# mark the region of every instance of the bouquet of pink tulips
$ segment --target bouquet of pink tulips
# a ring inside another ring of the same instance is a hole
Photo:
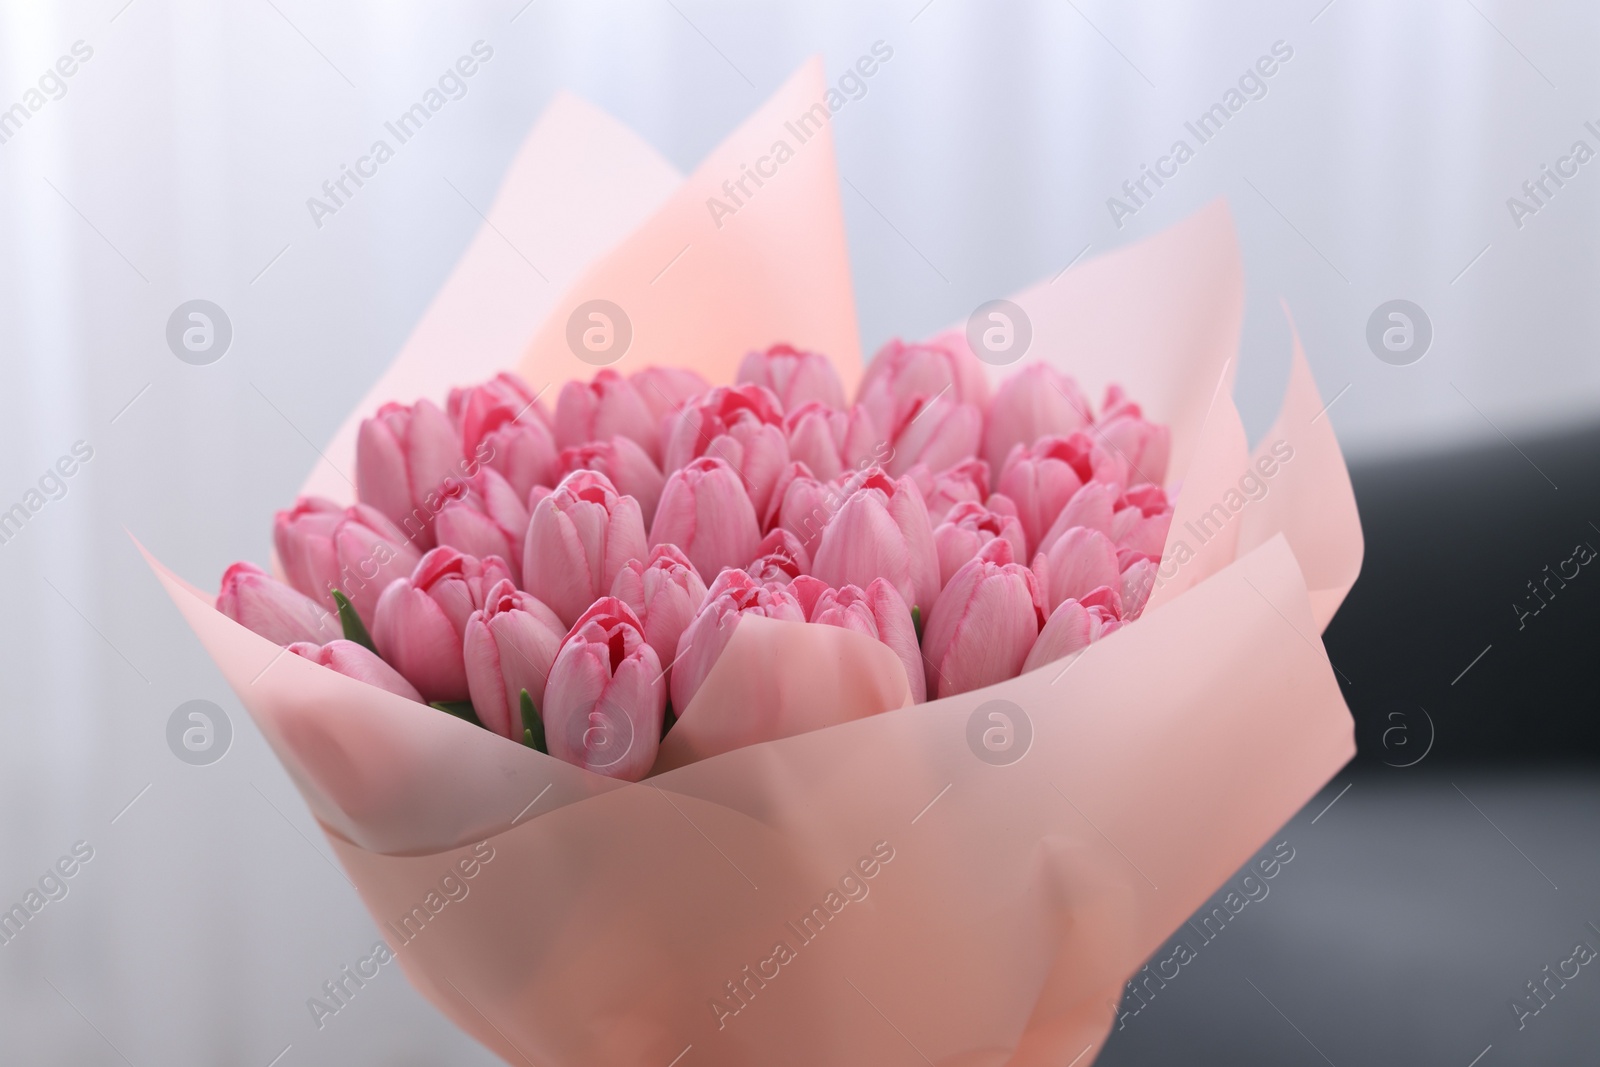
[[[246,562],[228,568],[216,604],[223,613],[300,656],[606,775],[638,781],[649,773],[677,709],[686,711],[744,615],[853,629],[885,644],[903,664],[907,693],[918,703],[988,686],[1071,655],[1138,616],[1150,594],[1173,512],[1163,489],[1171,435],[1112,386],[1097,418],[1075,381],[1042,362],[1004,380],[992,398],[984,368],[958,333],[924,344],[890,343],[872,362],[852,406],[829,359],[782,344],[743,358],[735,385],[711,387],[693,371],[651,367],[628,378],[609,370],[560,390],[553,419],[527,385],[511,373],[449,394],[448,406],[386,404],[359,428],[354,507],[310,496],[277,515],[273,540],[287,585]]]
[[[1217,203],[1145,242],[1086,261],[920,343],[891,342],[862,366],[822,69],[810,63],[687,177],[588,104],[560,97],[528,137],[478,235],[392,365],[324,449],[295,506],[276,516],[272,567],[235,564],[214,596],[150,562],[302,795],[409,980],[441,1011],[508,1062],[636,1067],[842,1067],[932,1063],[945,1067],[1089,1067],[1129,976],[1353,755],[1351,720],[1318,637],[1359,572],[1362,536],[1344,464],[1297,340],[1280,418],[1252,449],[1230,397],[1242,315],[1242,268],[1227,207]],[[314,1026],[341,1004],[308,1000]]]

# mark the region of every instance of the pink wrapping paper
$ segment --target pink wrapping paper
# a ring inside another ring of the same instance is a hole
[[[899,661],[852,631],[746,617],[664,748],[654,776],[638,784],[608,780],[288,654],[213,610],[208,597],[149,561],[295,781],[411,980],[449,1017],[510,1063],[597,1065],[1056,1065],[1093,1061],[1127,975],[1353,755],[1352,725],[1318,635],[1359,572],[1362,541],[1347,474],[1299,346],[1280,421],[1252,456],[1228,393],[1242,307],[1241,268],[1226,207],[1219,203],[1167,232],[1017,295],[1036,329],[1030,358],[1049,359],[1094,388],[1113,378],[1174,431],[1172,485],[1183,484],[1159,587],[1145,616],[1077,656],[985,690],[909,707]],[[712,382],[728,380],[738,352],[783,338],[831,352],[852,384],[859,363],[831,143],[824,130],[766,189],[718,232],[702,202],[727,167],[767,147],[772,123],[822,97],[821,65],[809,64],[674,193],[660,167],[631,185],[622,169],[649,155],[605,117],[565,99],[536,127],[492,211],[535,232],[569,209],[544,195],[583,172],[612,170],[641,228],[617,243],[570,241],[572,292],[546,301],[542,327],[505,301],[473,306],[462,279],[500,277],[493,242],[475,241],[383,386],[399,399],[441,394],[449,383],[515,364],[537,385],[590,370],[557,344],[566,309],[597,292],[631,310],[638,334],[622,370],[657,362],[698,366]],[[1227,495],[1279,441],[1291,449],[1256,497]],[[1177,563],[1186,528],[1209,512],[1218,531]],[[730,308],[701,287],[737,281],[750,304]],[[327,454],[335,467],[350,456],[349,422]],[[698,253],[654,277],[682,240]],[[481,362],[458,374],[450,352],[477,350]],[[989,729],[1011,730],[999,756],[982,743]],[[754,717],[780,725],[757,744],[747,728]],[[682,267],[682,287],[650,294]]]

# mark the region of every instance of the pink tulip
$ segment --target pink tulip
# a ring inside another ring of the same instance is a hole
[[[506,561],[514,582],[520,581],[521,551],[530,519],[524,500],[504,477],[492,468],[482,467],[465,484],[465,491],[460,497],[447,501],[436,518],[436,534],[439,544],[479,558],[494,556]]]
[[[1013,561],[1010,542],[998,537],[958,570],[940,594],[927,620],[922,645],[930,697],[936,699],[973,690],[1014,677],[1019,671],[1046,620],[1040,587],[1032,571]]]
[[[924,493],[931,521],[936,524],[943,521],[950,509],[959,503],[966,501],[982,503],[990,496],[990,465],[981,459],[972,459],[954,465],[932,476],[929,489]]]
[[[857,405],[844,412],[813,401],[788,410],[783,423],[792,460],[803,462],[819,480],[830,481],[846,470],[879,461],[888,453],[888,443],[881,439],[865,409]]]
[[[450,389],[445,410],[451,419],[462,431],[464,436],[471,436],[474,429],[481,430],[484,421],[499,422],[500,418],[492,413],[508,408],[510,418],[518,420],[531,419],[548,427],[552,425],[551,417],[539,399],[543,391],[536,393],[518,375],[503,371],[487,381],[470,387]]]
[[[339,566],[333,532],[345,518],[348,509],[322,497],[301,497],[292,508],[278,511],[274,516],[273,541],[277,558],[290,585],[307,596],[334,606],[329,590],[339,587]]]
[[[1120,585],[1120,595],[1122,602],[1122,617],[1127,621],[1132,621],[1140,617],[1154,588],[1158,573],[1159,559],[1146,559],[1133,562],[1122,570]]]
[[[923,463],[931,472],[940,472],[974,458],[981,440],[983,417],[981,409],[974,405],[957,402],[949,391],[939,396],[915,396],[902,404],[891,421],[875,423],[887,427],[890,452],[885,468],[892,474],[898,476]]]
[[[1097,587],[1121,588],[1120,569],[1115,545],[1104,533],[1084,527],[1073,527],[1057,538],[1048,551],[1035,557],[1033,568],[1039,579],[1047,609],[1052,611],[1065,599],[1081,600]]]
[[[583,469],[595,470],[607,476],[620,494],[634,497],[639,503],[643,521],[647,528],[653,520],[665,479],[660,469],[645,451],[629,437],[617,435],[606,441],[594,441],[561,450],[557,466],[561,476]]]
[[[1006,378],[997,390],[986,420],[983,453],[992,469],[1001,470],[1014,445],[1027,446],[1044,436],[1067,436],[1090,425],[1093,420],[1091,405],[1075,380],[1046,363],[1032,363]]]
[[[766,525],[767,529],[782,528],[794,534],[813,557],[823,528],[844,497],[838,486],[814,478],[805,463],[790,463],[775,487],[773,499],[769,505]]]
[[[814,402],[835,409],[843,409],[845,404],[842,384],[831,361],[821,354],[801,351],[787,344],[776,344],[762,352],[753,351],[746,354],[739,367],[735,382],[754,384],[767,388],[778,400],[784,411],[791,411],[803,404]]]
[[[220,612],[254,632],[281,646],[303,641],[319,644],[341,637],[339,624],[330,612],[316,601],[268,575],[259,567],[246,561],[230,565],[224,573],[215,606]]]
[[[816,606],[823,595],[832,591],[832,587],[812,575],[804,574],[793,579],[788,586],[788,590],[798,603],[804,616],[808,621],[812,621]]]
[[[566,476],[553,492],[535,505],[523,548],[523,587],[552,609],[565,625],[571,626],[590,605],[607,594],[621,568],[631,559],[645,559],[647,547],[640,505],[633,497],[619,495],[610,480],[594,471],[578,471]]]
[[[464,453],[500,472],[524,502],[533,486],[553,484],[556,477],[556,450],[551,420],[537,396],[518,378],[504,372],[488,383],[468,389],[451,390],[447,411],[460,430]]]
[[[775,583],[785,586],[811,569],[809,554],[796,536],[787,530],[779,528],[770,532],[757,546],[755,559],[745,569],[751,576],[764,583]]]
[[[510,581],[509,569],[503,560],[493,556],[481,560],[445,546],[426,552],[410,577],[395,580],[384,590],[378,602],[371,634],[379,653],[431,703],[468,700],[469,692],[463,655],[463,636],[472,613],[483,608],[488,593],[499,581]]]
[[[972,353],[963,334],[953,331],[921,343],[907,344],[897,339],[889,341],[868,364],[858,392],[858,402],[867,409],[877,427],[885,428],[897,425],[901,414],[912,401],[920,397],[927,401],[943,396],[954,403],[972,405],[982,414],[990,404],[990,390],[984,366]]]
[[[682,716],[731,639],[740,616],[747,613],[783,620],[801,622],[806,621],[801,605],[789,590],[761,583],[742,570],[726,570],[712,583],[702,608],[680,637],[671,683],[672,705],[677,715]]]
[[[1113,385],[1108,388],[1101,420],[1097,428],[1105,444],[1127,464],[1129,484],[1152,484],[1160,487],[1165,481],[1170,454],[1171,434],[1169,426],[1146,422],[1138,405],[1128,400],[1120,387]]]
[[[526,689],[536,709],[544,706],[546,687],[557,651],[567,631],[552,610],[528,593],[519,590],[509,581],[500,581],[486,593],[483,607],[469,617],[463,638],[463,656],[469,695],[479,719],[488,729],[512,740],[522,741],[521,694]]]
[[[1156,485],[1140,485],[1128,489],[1123,495],[1111,520],[1108,533],[1119,547],[1129,549],[1159,560],[1164,550],[1172,519],[1173,508],[1164,491]]]
[[[374,416],[363,421],[357,435],[356,484],[358,497],[401,527],[421,549],[434,546],[434,518],[446,500],[459,493],[461,480],[467,468],[457,430],[445,413],[430,401],[421,400],[412,406],[386,402]]]
[[[1081,487],[1092,480],[1106,481],[1122,487],[1123,472],[1112,456],[1082,432],[1063,437],[1045,437],[1026,447],[1019,445],[1013,449],[1001,473],[998,490],[1016,504],[1031,551],[1036,551],[1062,509]]]
[[[701,456],[721,458],[738,471],[757,515],[765,515],[776,481],[791,459],[782,423],[782,410],[774,396],[761,385],[717,387],[686,405],[671,427],[663,469],[670,474]]]
[[[635,372],[628,378],[652,414],[651,428],[656,432],[660,450],[651,455],[664,455],[667,440],[673,423],[689,401],[709,391],[711,385],[696,372],[682,368],[661,366],[652,366]]]
[[[877,467],[852,480],[845,499],[827,522],[813,557],[813,574],[837,588],[853,584],[864,588],[879,576],[888,579],[908,604],[928,610],[937,598],[940,587],[939,564],[933,541],[933,533],[921,494],[909,479],[894,480]]]
[[[590,383],[568,381],[558,396],[555,418],[555,436],[558,447],[563,449],[582,445],[594,440],[607,440],[619,434],[630,438],[640,445],[653,461],[659,462],[661,455],[659,424],[650,407],[633,384],[614,370],[607,368],[599,371]]]
[[[668,476],[650,533],[650,545],[673,544],[680,548],[700,574],[715,576],[725,568],[742,568],[754,558],[761,538],[754,509],[737,472],[729,464],[713,455],[695,460]],[[634,555],[644,558],[642,550]]]
[[[678,643],[682,633],[702,607],[707,594],[707,587],[686,555],[673,544],[661,544],[652,549],[648,561],[630,560],[619,573],[611,589],[611,595],[625,603],[641,621],[646,639],[669,674],[677,654]]]
[[[1066,599],[1053,611],[1028,654],[1020,671],[1024,673],[1078,652],[1094,641],[1119,628],[1123,623],[1111,609],[1101,604],[1086,605],[1075,599]]]
[[[347,509],[322,498],[310,497],[300,499],[292,509],[277,512],[274,523],[274,548],[291,586],[332,610],[336,607],[330,591],[336,588],[345,594],[364,621],[370,623],[380,593],[390,580],[410,574],[422,554],[397,527],[373,507],[359,504]]]
[[[639,620],[622,601],[606,596],[584,612],[562,644],[551,672],[542,713],[550,755],[609,777],[632,781],[644,779],[656,759],[668,695],[661,662],[644,636]]]
[[[901,596],[889,582],[882,578],[874,580],[865,590],[851,584],[836,590],[824,586],[815,592],[815,597],[807,611],[809,622],[853,629],[883,642],[901,659],[914,702],[921,703],[927,700],[925,670],[911,611]]]
[[[1113,518],[1116,508],[1127,506],[1121,502],[1121,495],[1116,485],[1097,481],[1090,481],[1074,492],[1060,511],[1036,547],[1036,552],[1046,552],[1065,531],[1074,527],[1084,527],[1097,530],[1115,539],[1113,532]]]
[[[362,645],[342,638],[320,645],[310,642],[297,642],[288,646],[288,651],[341,674],[410,700],[422,702],[421,694],[402,676],[375,654]]]
[[[980,504],[971,501],[955,504],[943,522],[933,529],[934,542],[940,565],[941,587],[949,582],[957,570],[975,556],[984,545],[998,537],[1011,543],[1014,558],[1026,558],[1026,540],[1017,517],[993,513]]]

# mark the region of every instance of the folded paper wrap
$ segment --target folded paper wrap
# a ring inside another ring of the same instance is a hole
[[[1252,455],[1229,394],[1242,313],[1242,271],[1227,208],[1219,202],[1157,237],[1090,262],[1014,297],[1034,323],[1029,359],[1048,359],[1092,389],[1122,381],[1152,419],[1172,425],[1176,515],[1150,607],[1142,618],[1069,659],[990,688],[911,706],[900,662],[880,644],[850,630],[746,617],[664,746],[656,774],[637,784],[606,779],[290,655],[213,610],[211,598],[149,561],[295,781],[410,979],[444,1013],[511,1064],[649,1067],[930,1064],[951,1067],[1087,1064],[1100,1049],[1126,976],[1353,755],[1352,724],[1319,636],[1359,571],[1362,538],[1347,474],[1297,339],[1283,415]],[[610,299],[633,317],[634,341],[620,369],[684,364],[725,382],[742,351],[783,339],[830,354],[853,385],[860,363],[831,137],[825,125],[737,215],[717,221],[703,200],[825,93],[820,65],[811,62],[682,184],[650,151],[589,106],[561,97],[533,131],[490,211],[489,224],[526,237],[567,288],[561,296],[480,233],[375,395],[441,398],[449,384],[513,366],[537,386],[593,373],[563,343],[565,315],[587,299]],[[353,454],[353,414],[307,486],[338,497]],[[566,188],[595,225],[574,223]]]

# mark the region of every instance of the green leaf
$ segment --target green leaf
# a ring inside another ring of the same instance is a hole
[[[344,638],[360,645],[377,654],[372,640],[362,621],[347,596],[338,589],[332,589],[331,593],[337,605],[339,619],[342,627]]]
[[[520,695],[521,716],[524,729],[524,744],[542,753],[548,754],[548,748],[543,721],[527,690],[523,688]]]
[[[923,621],[920,606],[914,604],[911,609],[912,620],[919,645],[922,639],[923,631]]]
[[[481,728],[483,725],[470,701],[449,702],[437,701],[430,704],[434,708],[460,718]]]

